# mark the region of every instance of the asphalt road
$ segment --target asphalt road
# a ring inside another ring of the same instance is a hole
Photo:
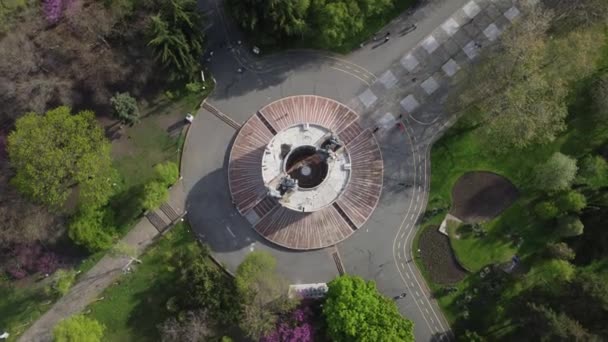
[[[314,94],[329,97],[345,103],[357,111],[364,126],[381,128],[376,135],[382,149],[384,164],[384,188],[378,207],[368,222],[348,239],[331,249],[303,252],[290,251],[268,243],[253,230],[248,222],[237,213],[231,202],[227,184],[227,158],[236,130],[202,109],[192,124],[186,142],[182,162],[183,181],[188,193],[187,206],[189,219],[197,235],[210,246],[216,258],[230,270],[234,270],[248,252],[255,250],[267,250],[277,257],[279,271],[294,283],[328,282],[339,273],[330,252],[337,250],[347,273],[375,280],[380,291],[391,298],[405,292],[407,296],[396,301],[401,313],[415,322],[416,341],[448,340],[453,338],[449,325],[437,305],[413,261],[412,241],[417,228],[417,221],[426,208],[430,183],[429,149],[454,119],[447,114],[443,104],[455,73],[474,61],[480,47],[493,42],[516,13],[510,0],[448,0],[428,1],[410,13],[405,13],[379,32],[379,36],[390,30],[392,39],[384,44],[372,41],[347,56],[307,50],[291,51],[261,58],[251,55],[240,33],[223,13],[221,0],[210,0],[201,5],[212,21],[207,30],[209,52],[205,56],[207,67],[217,82],[216,90],[207,100],[238,123],[242,123],[267,103],[289,95]],[[405,112],[405,108],[411,108],[402,118],[406,130],[395,129],[395,120]],[[398,33],[415,23],[417,29],[402,36]]]

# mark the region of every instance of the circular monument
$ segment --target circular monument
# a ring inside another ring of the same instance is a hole
[[[269,241],[287,248],[305,250],[322,248],[333,245],[345,239],[365,223],[377,205],[382,189],[383,164],[380,149],[372,133],[357,123],[358,116],[346,106],[333,100],[317,96],[304,95],[285,98],[274,102],[261,109],[242,126],[235,139],[230,156],[228,174],[231,195],[236,208],[252,225],[257,232]]]

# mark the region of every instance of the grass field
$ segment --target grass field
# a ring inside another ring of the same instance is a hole
[[[158,334],[156,326],[164,321],[169,315],[165,305],[168,299],[181,290],[174,285],[177,274],[171,262],[173,256],[176,252],[185,248],[189,245],[197,243],[186,224],[179,224],[146,252],[141,259],[143,264],[137,265],[134,272],[119,278],[118,283],[106,289],[102,294],[103,300],[94,303],[89,306],[90,311],[89,316],[104,324],[106,328],[104,340],[116,342],[149,341],[158,341]]]

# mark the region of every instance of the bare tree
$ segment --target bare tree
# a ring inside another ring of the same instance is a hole
[[[209,324],[210,320],[206,311],[189,311],[182,320],[176,319],[174,316],[168,319],[160,325],[158,326],[161,336],[161,341],[166,342],[199,342],[208,341],[213,332],[212,325]]]

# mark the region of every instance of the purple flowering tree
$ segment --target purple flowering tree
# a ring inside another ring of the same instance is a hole
[[[48,22],[53,24],[57,22],[63,15],[70,5],[72,4],[73,0],[42,0],[43,10],[45,17]]]
[[[38,244],[19,244],[12,247],[9,255],[10,261],[6,268],[6,272],[14,278],[17,279],[21,279],[33,273],[53,273],[59,266],[59,260],[56,254],[52,252],[43,250],[43,248]]]
[[[314,338],[314,327],[312,323],[313,313],[311,309],[308,305],[302,304],[293,311],[280,318],[277,324],[277,328],[270,334],[262,338],[259,342],[311,342]]]

